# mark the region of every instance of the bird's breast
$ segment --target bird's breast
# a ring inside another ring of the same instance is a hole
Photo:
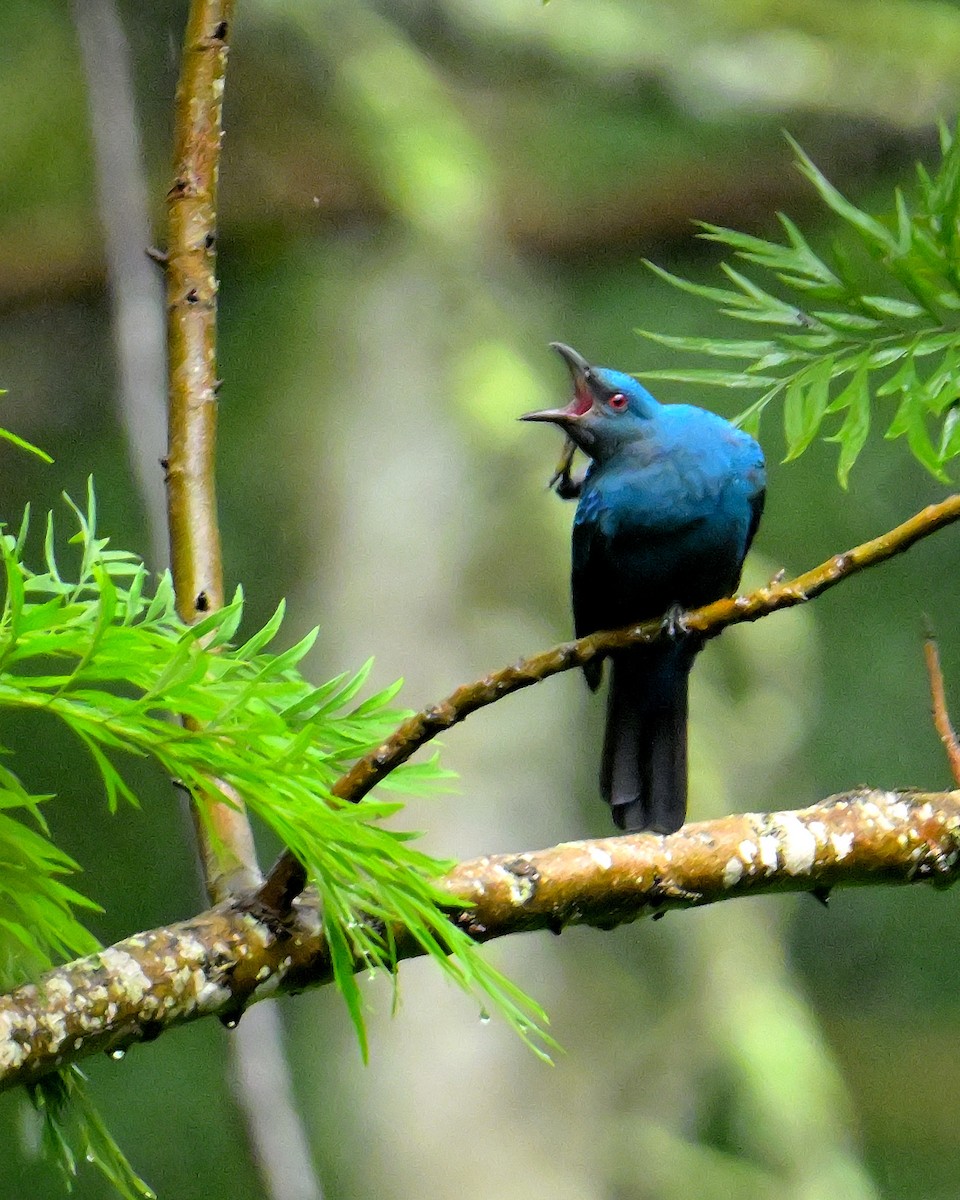
[[[747,542],[751,516],[747,490],[736,474],[713,471],[682,456],[595,471],[585,488],[576,515],[574,531],[574,579],[590,579],[590,589],[608,612],[605,621],[622,624],[655,616],[678,604],[689,609],[711,601],[736,589]]]

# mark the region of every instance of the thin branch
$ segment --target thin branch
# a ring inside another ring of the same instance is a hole
[[[190,0],[175,107],[174,183],[168,194],[169,240],[164,261],[168,291],[170,388],[169,449],[166,462],[172,570],[179,614],[191,622],[222,606],[224,591],[215,485],[215,464],[218,380],[216,359],[217,315],[216,241],[217,187],[222,137],[222,99],[235,0]],[[267,1021],[256,1039],[244,1036],[231,1044],[237,1095],[264,1195],[276,1200],[318,1200],[323,1190],[309,1157],[305,1133],[298,1120],[291,1078],[278,1023]],[[206,796],[194,796],[191,807],[208,895],[214,903],[248,893],[262,882],[252,830],[240,795],[221,780],[211,779]],[[264,1080],[269,1080],[269,1106],[264,1106]]]
[[[215,484],[217,405],[217,308],[216,247],[217,187],[222,136],[222,99],[235,0],[191,0],[175,105],[174,182],[168,193],[168,246],[163,258],[167,284],[169,361],[169,449],[165,461],[172,568],[178,612],[189,623],[222,606],[224,591]],[[265,1196],[303,1199],[322,1196],[321,1186],[305,1149],[306,1139],[297,1121],[289,1070],[278,1026],[268,1023],[269,1037],[239,1039],[231,1045],[237,1094]],[[192,796],[191,809],[207,892],[214,904],[248,892],[262,883],[252,830],[241,797],[221,780],[211,779],[206,796]],[[271,1079],[271,1109],[262,1109],[262,1090],[252,1085],[259,1073]]]
[[[924,655],[928,673],[931,696],[932,714],[935,728],[945,749],[954,782],[960,787],[960,744],[951,720],[945,694],[944,682],[937,643],[932,631],[927,631],[924,643]]]
[[[234,0],[192,0],[188,17],[175,105],[174,182],[168,193],[168,243],[166,262],[170,388],[169,401],[169,451],[166,459],[171,560],[178,610],[184,621],[193,621],[222,606],[224,591],[215,487],[215,462],[218,383],[216,365],[216,195],[222,134],[222,100]],[[240,797],[217,782],[207,797],[194,797],[195,805],[205,805],[201,817],[194,808],[196,829],[208,892],[214,901],[257,887],[261,879],[252,833]]]
[[[175,105],[174,152],[174,181],[168,193],[167,295],[169,316],[170,423],[167,473],[172,568],[181,618],[188,622],[223,605],[223,584],[215,489],[215,454],[217,413],[216,330],[216,192],[222,131],[222,101],[233,0],[193,0],[190,6]]]
[[[946,887],[960,875],[960,792],[931,793],[864,790],[833,797],[802,811],[736,815],[689,825],[669,837],[647,834],[568,843],[537,852],[485,857],[460,864],[439,882],[451,897],[450,918],[481,943],[510,934],[585,924],[606,929],[641,918],[755,894],[809,891],[824,897],[831,889],[858,885],[927,882]],[[101,1051],[118,1056],[136,1042],[152,1040],[169,1028],[210,1015],[232,1028],[248,1005],[267,997],[330,982],[333,970],[314,895],[308,892],[293,906],[287,925],[259,919],[236,904],[225,903],[182,923],[139,934],[105,950],[47,973],[41,980],[0,996],[0,1090],[36,1079],[55,1068]],[[399,958],[414,957],[425,952],[403,929],[396,931]]]
[[[381,746],[357,762],[333,786],[334,795],[356,803],[419,748],[477,710],[562,671],[580,667],[596,657],[632,645],[652,643],[666,634],[663,622],[658,619],[617,631],[598,633],[551,648],[456,689],[448,698],[409,717]],[[960,494],[955,494],[935,505],[928,506],[897,527],[846,552],[833,556],[818,566],[789,581],[776,581],[748,595],[726,598],[683,615],[683,627],[712,638],[730,625],[757,620],[774,612],[809,601],[841,581],[909,549],[913,544],[960,518]],[[279,856],[257,898],[265,910],[283,915],[308,881],[303,867],[289,850]]]

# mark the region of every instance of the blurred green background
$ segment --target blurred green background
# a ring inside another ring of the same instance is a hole
[[[635,336],[634,327],[707,333],[711,312],[652,278],[641,258],[705,280],[717,270],[713,249],[693,237],[692,217],[770,235],[778,207],[805,225],[820,219],[779,131],[786,127],[843,190],[876,207],[935,145],[933,121],[955,116],[960,90],[960,4],[914,0],[529,0],[239,0],[228,81],[220,224],[222,422],[219,485],[228,583],[244,582],[252,623],[290,597],[289,641],[317,622],[323,633],[307,667],[319,680],[374,655],[377,684],[403,674],[410,706],[568,635],[568,507],[544,490],[560,439],[514,418],[567,394],[566,373],[545,342],[564,339],[594,361],[632,371],[670,364],[669,352]],[[547,1007],[564,1052],[550,1070],[419,961],[402,967],[400,1014],[391,1019],[388,986],[371,985],[372,1064],[362,1067],[342,1006],[331,990],[282,1003],[294,1094],[325,1196],[488,1200],[515,1193],[576,1200],[951,1198],[957,1195],[960,1045],[955,896],[917,889],[837,893],[826,911],[806,896],[748,901],[618,930],[511,939],[488,952]],[[135,195],[145,187],[153,240],[162,245],[173,92],[186,4],[167,0],[5,0],[0,10],[0,387],[0,421],[55,454],[52,468],[0,447],[0,517],[15,523],[27,499],[40,513],[96,476],[103,533],[157,561],[158,395],[152,360],[160,279],[142,278]],[[810,606],[725,635],[702,655],[693,686],[691,810],[696,818],[735,809],[798,807],[852,785],[946,787],[949,776],[930,722],[920,644],[923,612],[938,629],[948,681],[960,679],[960,647],[951,582],[960,572],[960,540],[950,530]],[[412,805],[407,820],[441,856],[519,850],[612,831],[595,787],[601,706],[570,673],[478,714],[446,739],[445,763],[461,775],[458,794]],[[227,1071],[229,1033],[208,1021],[88,1070],[113,1132],[161,1197],[266,1197]],[[57,835],[86,868],[80,885],[107,909],[95,928],[103,940],[191,914],[201,903],[187,823],[165,780],[144,777],[145,809],[109,818],[77,749],[45,725],[3,728],[31,788],[60,793],[50,814]],[[768,505],[746,581],[807,567],[888,527],[944,493],[898,443],[870,442],[844,495],[833,480],[835,448],[820,445],[786,468],[775,418],[761,431],[770,464]],[[57,1196],[57,1178],[12,1148],[32,1138],[16,1095],[0,1105],[0,1196]],[[735,412],[738,398],[663,385],[657,395]],[[140,375],[123,382],[115,336],[119,316]],[[91,1170],[75,1188],[82,1200],[112,1194]],[[139,131],[144,180],[124,171]],[[124,272],[140,282],[119,306],[114,285]],[[125,63],[136,108],[123,113]],[[125,40],[111,42],[109,16],[120,19]]]

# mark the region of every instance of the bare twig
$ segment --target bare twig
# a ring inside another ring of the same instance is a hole
[[[167,299],[169,308],[170,422],[167,474],[172,566],[180,615],[189,622],[223,604],[223,587],[214,480],[216,425],[216,306],[217,282],[215,274],[216,190],[222,129],[222,101],[232,0],[193,0],[189,10],[175,110],[174,182],[168,193]]]
[[[658,620],[614,632],[599,632],[549,649],[456,689],[449,697],[407,719],[381,746],[357,762],[334,784],[333,793],[342,799],[358,802],[377,784],[427,742],[463,720],[473,712],[562,671],[578,667],[610,651],[637,644],[649,644],[664,635],[663,621]],[[928,506],[903,523],[876,538],[830,559],[790,581],[776,580],[748,595],[722,599],[683,616],[683,627],[712,638],[731,625],[752,621],[812,599],[845,579],[908,549],[916,542],[960,518],[960,495],[953,495],[938,504]],[[273,867],[257,898],[265,909],[282,915],[306,884],[306,871],[290,851],[284,852]]]
[[[928,630],[924,642],[924,654],[929,680],[934,725],[946,752],[954,782],[960,787],[960,744],[949,714],[937,642],[932,630]]]
[[[215,458],[217,411],[216,319],[217,281],[215,272],[217,187],[222,131],[222,96],[235,0],[191,0],[175,107],[174,182],[168,194],[169,230],[165,266],[169,311],[170,437],[166,462],[171,559],[178,611],[184,620],[193,621],[222,606],[224,593],[215,487]],[[237,1095],[265,1196],[278,1200],[316,1200],[323,1195],[293,1100],[293,1090],[278,1023],[267,1020],[256,1039],[245,1037],[231,1042]],[[211,780],[207,796],[194,796],[192,810],[208,896],[216,903],[253,890],[262,881],[252,832],[241,797],[221,780]],[[263,1094],[269,1080],[269,1103]]]
[[[952,883],[960,873],[960,792],[920,793],[862,790],[830,798],[805,810],[762,814],[741,814],[689,825],[669,837],[647,834],[568,843],[537,852],[486,857],[460,864],[439,882],[451,899],[450,917],[479,942],[534,929],[559,933],[569,925],[584,924],[608,928],[643,917],[759,893],[818,891],[875,883]],[[314,895],[308,892],[293,906],[287,926],[257,918],[237,904],[225,903],[186,922],[135,935],[101,952],[49,972],[43,978],[0,997],[0,1090],[35,1079],[57,1067],[101,1051],[115,1054],[185,1022],[213,1014],[232,1026],[248,1005],[265,997],[330,982],[333,970]],[[405,930],[395,930],[399,958],[413,957],[424,952]]]
[[[166,459],[171,560],[179,614],[191,622],[223,605],[223,580],[215,488],[215,458],[217,413],[216,326],[216,193],[222,132],[222,101],[233,0],[192,0],[188,17],[175,108],[174,182],[168,193],[168,245],[166,261],[170,387],[169,406],[169,451]],[[240,797],[216,781],[207,797],[195,797],[196,828],[208,891],[214,901],[257,887],[261,878],[251,830]]]

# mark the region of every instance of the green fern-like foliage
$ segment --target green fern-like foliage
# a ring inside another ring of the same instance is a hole
[[[41,1146],[47,1158],[59,1166],[67,1190],[71,1190],[81,1162],[87,1162],[97,1166],[123,1200],[157,1200],[155,1193],[136,1173],[114,1140],[98,1111],[86,1086],[86,1079],[79,1067],[72,1065],[29,1086],[28,1093],[40,1122]]]
[[[875,218],[846,199],[791,139],[799,168],[860,251],[862,261],[838,247],[825,258],[817,254],[794,223],[781,214],[786,242],[774,242],[705,223],[702,236],[732,251],[735,257],[761,271],[747,274],[726,263],[721,266],[732,286],[720,288],[695,284],[648,263],[664,280],[717,306],[726,315],[762,328],[762,338],[673,337],[641,329],[642,335],[676,349],[744,363],[741,368],[678,368],[641,373],[643,379],[666,379],[762,392],[738,420],[755,433],[765,408],[781,401],[788,459],[797,458],[825,428],[826,440],[839,443],[838,478],[844,487],[876,416],[889,439],[905,436],[915,457],[938,479],[946,480],[946,465],[960,453],[958,386],[960,382],[960,139],[942,127],[940,165],[932,175],[922,166],[917,167],[917,187],[912,200],[897,188],[890,214]]]
[[[486,962],[478,948],[444,913],[450,899],[434,882],[451,865],[417,851],[409,833],[385,828],[381,821],[403,807],[392,791],[423,792],[450,780],[435,759],[401,767],[360,805],[334,798],[330,787],[351,763],[381,742],[405,715],[391,706],[400,684],[358,701],[370,665],[315,687],[297,669],[318,631],[277,653],[268,649],[280,629],[284,606],[252,638],[234,645],[243,610],[243,594],[196,626],[186,626],[176,614],[171,580],[165,574],[151,591],[149,574],[135,555],[112,549],[97,533],[93,488],[84,511],[68,501],[78,528],[79,566],[67,573],[58,564],[53,518],[47,518],[43,569],[33,571],[24,560],[28,516],[17,534],[0,534],[6,586],[0,621],[0,710],[34,710],[63,723],[82,742],[99,771],[109,809],[139,800],[123,772],[130,755],[148,757],[203,804],[213,778],[225,781],[304,863],[317,890],[334,970],[365,1056],[367,1045],[355,964],[395,971],[394,935],[398,926],[409,932],[452,980],[504,1018],[542,1055],[544,1014],[525,994]],[[58,960],[97,948],[82,922],[83,911],[94,906],[63,881],[76,865],[50,841],[41,810],[53,797],[28,794],[11,769],[0,769],[0,986],[9,987],[36,975]],[[52,1146],[69,1178],[78,1152],[93,1157],[129,1196],[137,1180],[92,1113],[79,1073],[62,1074],[33,1092]],[[85,1102],[72,1144],[58,1115],[66,1104],[75,1116]]]

